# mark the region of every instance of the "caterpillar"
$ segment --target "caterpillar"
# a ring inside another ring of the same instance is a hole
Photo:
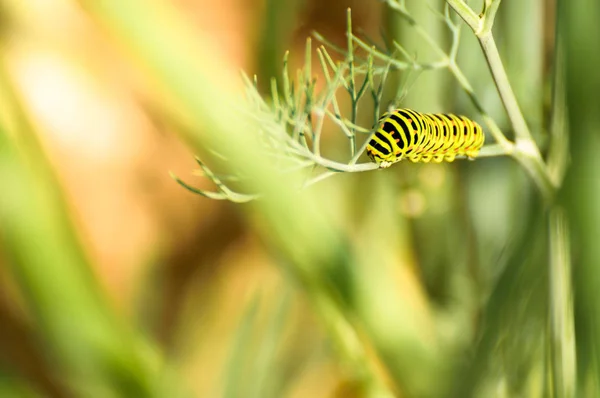
[[[382,168],[386,168],[397,162],[406,158],[413,162],[434,162],[438,163],[443,161],[452,162],[458,154],[466,156],[470,159],[474,159],[477,155],[484,142],[484,134],[480,125],[464,116],[450,114],[422,113],[409,109],[403,108],[384,113],[380,118],[377,124],[377,129],[368,143],[366,150],[368,156]]]

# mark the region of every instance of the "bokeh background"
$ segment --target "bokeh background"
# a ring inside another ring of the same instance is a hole
[[[293,397],[434,396],[527,397],[598,396],[597,261],[598,179],[594,148],[598,148],[598,55],[593,50],[599,7],[583,1],[526,0],[501,3],[494,32],[513,88],[541,152],[549,153],[554,135],[570,136],[572,166],[553,206],[544,203],[524,170],[508,156],[438,165],[400,164],[386,171],[338,175],[310,188],[305,196],[282,202],[296,207],[271,210],[276,202],[253,206],[212,200],[187,192],[169,176],[170,171],[200,189],[215,189],[209,180],[195,173],[194,155],[206,155],[201,138],[219,134],[229,111],[218,96],[243,97],[239,69],[255,75],[267,99],[270,76],[280,77],[283,53],[289,49],[292,70],[303,65],[305,40],[315,30],[339,46],[345,44],[346,8],[352,7],[354,31],[376,39],[395,38],[421,61],[435,56],[410,26],[377,0],[168,0],[145,3],[140,1],[0,0],[1,77],[0,207],[0,397]],[[402,104],[422,111],[462,113],[479,120],[475,110],[447,70],[421,72],[389,82],[396,85],[415,80]],[[485,108],[510,139],[513,134],[478,43],[464,26],[458,62]],[[436,41],[448,46],[451,36],[425,2],[407,1],[411,13]],[[346,142],[332,124],[325,133],[324,145],[334,150]],[[160,63],[167,59],[192,60],[184,76]],[[308,233],[287,224],[306,213]],[[181,80],[198,89],[188,97],[178,94]],[[340,94],[340,104],[348,113],[348,100]],[[184,44],[167,40],[179,37],[190,39]],[[243,133],[243,123],[229,127]],[[440,0],[430,6],[443,11]],[[564,42],[559,52],[557,31]]]

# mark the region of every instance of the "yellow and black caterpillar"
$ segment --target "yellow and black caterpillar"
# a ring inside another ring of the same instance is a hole
[[[405,158],[413,162],[451,162],[460,154],[472,159],[476,157],[484,142],[484,135],[481,126],[468,118],[451,114],[422,113],[409,109],[396,109],[381,116],[378,122],[377,129],[368,144],[366,150],[369,157],[381,167],[387,167]]]

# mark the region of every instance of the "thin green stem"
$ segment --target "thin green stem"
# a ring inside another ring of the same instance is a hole
[[[351,100],[351,120],[352,124],[356,124],[358,109],[358,101],[361,95],[357,95],[354,62],[354,53],[353,42],[352,25],[351,10],[349,7],[347,10],[347,59],[349,70],[349,84],[348,90]],[[349,136],[350,144],[350,156],[353,157],[356,151],[356,145],[354,129],[350,128],[351,135]]]
[[[351,9],[349,7],[347,10],[347,55],[348,59],[347,60],[349,68],[350,79],[349,84],[350,89],[349,90],[353,101],[356,95],[355,88],[354,58],[353,41],[351,13]]]
[[[497,144],[493,144],[491,145],[487,145],[481,148],[480,152],[478,153],[477,158],[494,157],[508,155],[511,153],[507,153],[506,148],[504,145]]]
[[[484,4],[483,21],[480,31],[473,31],[478,36],[485,32],[486,33],[491,33],[492,29],[495,19],[496,13],[499,7],[501,0],[486,0]]]
[[[283,93],[287,103],[288,109],[293,107],[291,99],[292,98],[291,93],[289,74],[288,62],[289,58],[289,50],[284,54],[283,63],[282,77],[283,81]]]
[[[552,180],[555,186],[561,186],[566,171],[569,157],[569,142],[568,119],[566,101],[566,90],[565,73],[563,53],[564,51],[561,38],[558,36],[555,59],[554,81],[550,128],[549,126],[551,140],[547,158],[548,170]]]
[[[325,172],[320,174],[306,181],[302,188],[306,188],[317,183],[326,179],[334,175],[338,174],[337,172],[333,171],[327,171]]]
[[[549,281],[549,297],[550,305],[549,310],[551,346],[550,344],[550,354],[554,396],[568,398],[575,397],[576,387],[576,360],[573,301],[571,274],[571,257],[569,239],[569,232],[566,214],[562,209],[554,208],[550,214],[550,234],[549,238],[550,248]]]
[[[447,4],[449,4],[454,10],[465,22],[474,32],[480,31],[482,25],[482,21],[472,9],[462,0],[446,0]]]
[[[523,116],[519,108],[518,104],[502,62],[494,39],[490,31],[484,35],[478,37],[485,56],[501,99],[515,132],[516,140],[532,140],[531,134]]]

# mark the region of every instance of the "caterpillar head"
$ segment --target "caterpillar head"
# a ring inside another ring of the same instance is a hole
[[[377,163],[380,168],[388,168],[393,164],[401,160],[401,157],[392,153],[386,155],[382,153],[379,153],[371,148],[367,147],[366,151],[368,156],[373,162]]]

